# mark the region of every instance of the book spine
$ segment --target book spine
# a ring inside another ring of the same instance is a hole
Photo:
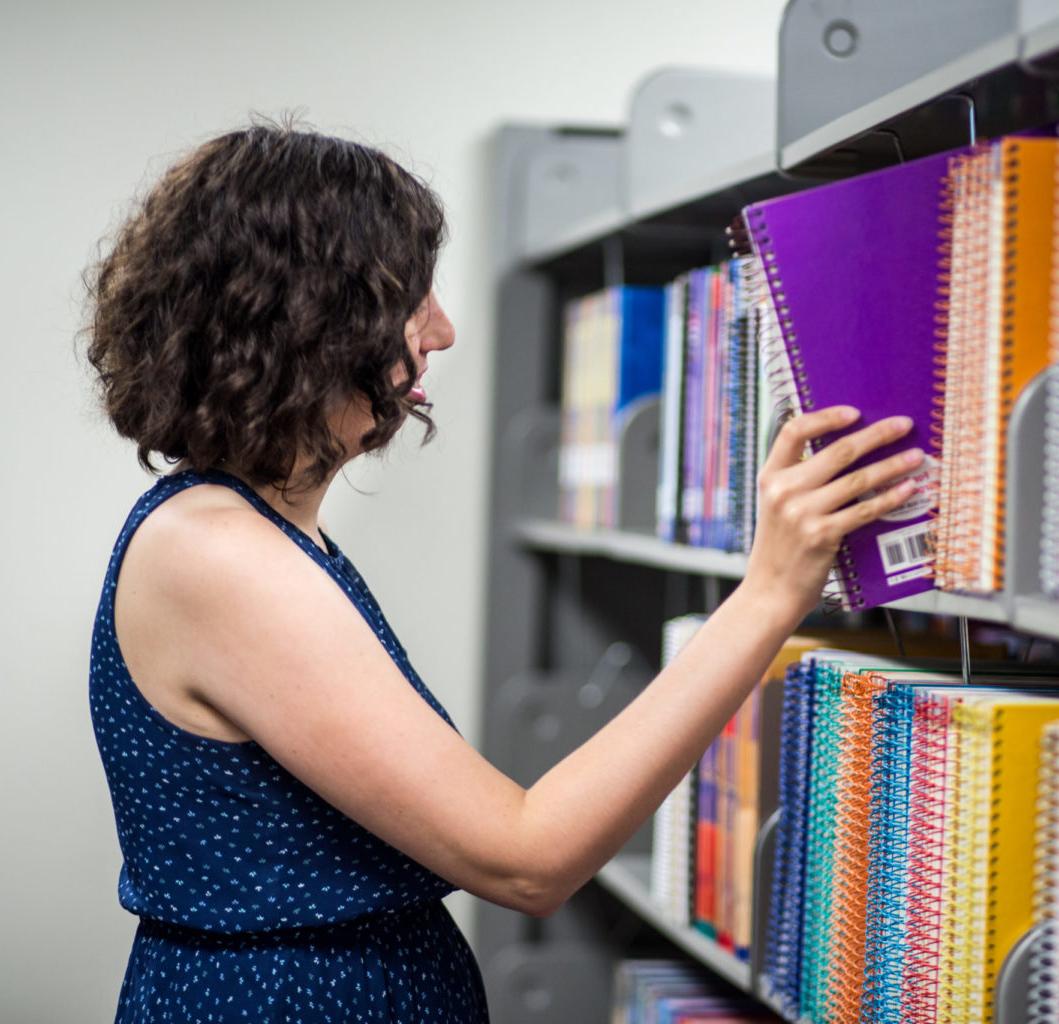
[[[943,933],[937,1024],[956,1024],[977,1019],[983,994],[986,945],[988,875],[982,868],[988,863],[990,837],[988,831],[991,815],[991,760],[992,708],[961,703],[954,711],[958,750],[958,772],[955,781],[955,809],[953,865],[950,891],[946,893],[946,901],[950,903]]]
[[[748,242],[756,264],[746,280],[747,286],[766,296],[774,313],[769,332],[762,335],[759,344],[760,357],[766,364],[766,374],[774,405],[778,408],[781,422],[793,416],[812,411],[815,406],[777,260],[772,247],[765,212],[761,207],[750,205],[743,210],[743,230],[737,225],[730,230],[730,243],[735,252],[745,254]],[[865,605],[858,572],[847,543],[842,541],[821,597],[829,609],[856,610]],[[815,452],[824,446],[815,438],[808,446]]]
[[[832,912],[830,916],[830,954],[826,971],[822,977],[824,1019],[840,1024],[857,1024],[860,1015],[865,963],[864,953],[870,812],[871,757],[873,734],[872,696],[881,686],[871,676],[846,673],[842,678],[838,708],[838,774],[836,785],[832,894]]]
[[[901,983],[901,1021],[910,1024],[932,1024],[936,1018],[943,897],[944,893],[946,816],[952,817],[952,809],[946,800],[951,714],[951,703],[945,698],[922,695],[915,701],[908,805],[907,906],[907,955]]]
[[[954,459],[948,463],[943,458],[947,435],[950,439],[956,435],[946,428],[956,413],[953,372],[956,367],[956,330],[960,322],[955,304],[954,288],[957,284],[954,275],[956,224],[956,182],[965,156],[950,158],[946,175],[941,181],[938,209],[938,266],[934,322],[934,368],[933,397],[929,435],[930,454],[941,466],[938,498],[931,513],[932,529],[931,542],[936,550],[932,570],[937,587],[945,581],[943,551],[949,547],[949,516],[945,514],[949,500]]]
[[[660,538],[671,542],[679,539],[679,513],[684,387],[684,340],[686,277],[679,277],[666,287],[666,329],[664,352],[661,446],[657,508],[657,533]]]
[[[986,532],[986,509],[990,501],[987,484],[988,451],[992,435],[990,406],[998,369],[991,364],[998,342],[999,313],[992,295],[997,261],[996,240],[1003,231],[993,208],[993,154],[988,146],[951,158],[941,189],[939,208],[939,266],[935,329],[935,380],[930,441],[931,453],[940,465],[937,509],[933,512],[934,583],[943,590],[976,589],[981,574],[982,540]]]
[[[703,488],[703,445],[705,322],[706,291],[708,270],[691,270],[688,287],[686,343],[687,348],[686,365],[684,434],[682,480],[682,514],[689,544],[701,545],[704,501]]]
[[[785,676],[781,717],[778,798],[780,814],[776,835],[776,850],[771,880],[765,952],[765,970],[768,990],[780,1001],[785,1016],[795,1020],[800,1013],[803,942],[802,918],[804,905],[808,812],[805,796],[809,787],[815,696],[814,664],[800,662],[789,667]]]
[[[893,685],[874,697],[875,720],[870,757],[870,821],[867,857],[867,887],[865,933],[865,971],[861,1019],[882,1024],[903,1024],[901,1001],[902,971],[908,959],[907,893],[909,838],[909,796],[912,725],[914,710],[914,691],[905,686]]]

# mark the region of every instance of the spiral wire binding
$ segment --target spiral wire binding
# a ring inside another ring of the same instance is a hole
[[[1043,728],[1041,738],[1041,752],[1035,832],[1035,855],[1033,913],[1034,925],[1043,926],[1040,936],[1031,949],[1028,984],[1028,1024],[1055,1024],[1059,1019],[1059,978],[1057,974],[1057,951],[1059,947],[1059,725],[1053,724]]]
[[[758,341],[758,351],[773,404],[781,422],[815,408],[780,272],[771,243],[763,210],[750,205],[727,229],[730,248],[738,256],[753,255],[753,260],[744,278],[750,295],[756,301],[767,303],[773,314],[762,326]],[[830,612],[856,610],[865,604],[857,570],[847,544],[843,540],[821,594],[824,610]],[[821,439],[813,439],[808,446],[814,453],[825,446]]]
[[[1002,784],[989,787],[989,811],[985,885],[987,897],[985,902],[986,914],[983,924],[984,947],[983,956],[983,969],[977,980],[981,986],[980,1004],[983,1008],[985,1019],[993,1020],[996,983],[1000,968],[994,923],[997,918],[997,899],[998,887],[995,881],[999,871],[999,845],[998,838],[1000,831]],[[995,708],[991,744],[993,761],[1002,768],[1004,755],[1004,738],[1003,721],[1006,713],[1002,704]]]
[[[1044,494],[1040,559],[1040,583],[1043,594],[1053,599],[1059,599],[1059,163],[1057,163],[1055,200],[1053,208],[1053,244],[1049,323],[1051,371],[1045,385],[1046,391],[1044,470]]]
[[[741,430],[730,429],[728,438],[729,488],[725,550],[746,552],[749,533],[746,518],[749,496],[747,485],[747,466],[753,467],[755,428],[751,368],[754,364],[751,352],[754,341],[752,330],[752,310],[747,301],[747,293],[744,287],[745,273],[744,264],[749,261],[745,257],[733,260],[729,267],[732,315],[729,320],[729,355],[730,363],[728,399],[731,423],[741,423]]]
[[[914,699],[909,789],[907,799],[908,827],[907,878],[907,954],[901,982],[901,1002],[899,1018],[902,1024],[935,1024],[937,1006],[944,889],[947,872],[946,867],[945,820],[952,811],[946,798],[950,769],[950,732],[952,705],[947,697],[921,694]]]
[[[769,366],[762,350],[779,331],[767,288],[764,284],[746,232],[744,222],[740,219],[727,229],[729,242],[739,273],[739,286],[747,316],[747,336],[745,340],[747,383],[746,387],[747,429],[746,455],[743,467],[742,489],[743,511],[739,550],[749,554],[757,521],[757,476],[760,469],[757,459],[759,443],[768,439],[759,437],[758,404],[768,403],[782,420],[794,415],[790,407],[777,401],[767,375],[765,379],[766,389],[760,390],[761,370]]]
[[[839,749],[833,860],[829,966],[823,982],[825,1011],[820,1019],[835,1024],[858,1024],[861,1012],[861,998],[865,972],[865,931],[868,873],[868,849],[870,836],[873,711],[872,697],[886,685],[870,674],[846,673],[841,681],[839,705]]]
[[[759,372],[758,339],[762,321],[762,307],[748,305],[746,348],[746,373],[747,377],[746,394],[748,453],[744,463],[741,485],[744,504],[741,528],[739,550],[748,554],[752,547],[757,511],[756,488],[757,475],[760,469],[758,461],[759,450],[763,439],[760,435],[760,425],[758,415],[758,402],[765,402],[765,397],[759,394],[758,379]]]
[[[990,797],[989,774],[990,735],[990,712],[988,706],[960,705],[954,709],[959,765],[956,784],[955,841],[952,887],[949,896],[953,903],[942,945],[942,980],[939,1002],[938,1024],[960,1024],[979,1019],[984,994],[985,942],[989,856]]]
[[[988,363],[989,288],[992,176],[992,151],[984,146],[975,152],[951,158],[940,204],[938,296],[935,321],[935,380],[931,427],[932,452],[940,461],[940,484],[935,519],[935,557],[933,568],[936,587],[948,590],[972,588],[979,577],[978,562],[986,488],[983,452],[987,434],[984,390],[992,386]]]
[[[815,696],[815,664],[811,661],[796,663],[788,667],[785,677],[781,725],[778,793],[780,814],[776,830],[776,847],[771,881],[764,963],[767,986],[788,1018],[796,1018],[799,1012],[802,951],[802,915],[805,878],[805,851],[808,823],[808,810],[805,798],[809,783]]]
[[[935,302],[934,323],[933,397],[929,432],[931,453],[940,465],[939,491],[931,514],[935,559],[930,568],[937,586],[943,579],[939,552],[946,547],[948,519],[941,516],[940,502],[948,503],[948,496],[951,492],[951,465],[942,457],[946,432],[946,422],[957,414],[956,402],[947,400],[951,385],[949,361],[956,365],[952,355],[959,324],[957,317],[960,307],[953,302],[954,235],[956,202],[956,189],[962,157],[949,159],[947,174],[942,180],[939,209],[937,298]],[[956,437],[957,433],[950,429],[949,436]]]
[[[818,1024],[826,1024],[826,981],[831,962],[831,919],[834,892],[833,877],[840,734],[840,706],[842,670],[840,665],[822,660],[816,666],[816,690],[810,770],[809,823],[806,848],[805,891],[801,993],[801,1014]]]
[[[688,829],[677,835],[678,829],[688,821],[688,805],[695,795],[696,765],[671,791],[655,813],[653,820],[653,838],[650,881],[652,898],[671,920],[685,924],[689,923],[690,884],[678,885],[680,881],[687,881],[686,864],[694,864],[693,852],[685,848],[685,843],[694,843],[694,829]],[[667,664],[676,656],[704,621],[704,616],[692,614],[678,617],[664,623],[662,663]]]
[[[903,971],[909,955],[908,914],[908,860],[911,834],[910,779],[915,690],[907,686],[890,685],[873,695],[874,728],[870,752],[870,813],[866,907],[864,934],[864,972],[860,1024],[905,1024],[902,1008]]]

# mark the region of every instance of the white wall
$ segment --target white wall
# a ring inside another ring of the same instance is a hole
[[[781,0],[724,3],[701,0],[536,0],[532,3],[307,0],[297,5],[266,0],[59,3],[5,5],[0,44],[0,346],[2,610],[0,617],[0,765],[3,781],[0,811],[0,1019],[7,1024],[105,1024],[112,1016],[135,922],[116,902],[119,855],[109,799],[89,722],[86,687],[90,631],[109,552],[130,505],[153,481],[137,467],[132,446],[115,435],[97,412],[70,341],[79,317],[79,274],[98,237],[121,216],[125,200],[185,148],[244,122],[250,109],[272,114],[300,106],[318,128],[382,146],[429,178],[447,202],[452,238],[440,266],[439,293],[459,331],[456,348],[432,359],[429,385],[441,437],[425,450],[403,443],[381,462],[347,474],[370,498],[338,479],[323,508],[331,533],[369,579],[421,672],[472,743],[477,739],[490,352],[484,138],[501,120],[612,124],[622,120],[631,88],[644,73],[669,64],[772,70]],[[458,895],[453,910],[467,928],[471,898]]]

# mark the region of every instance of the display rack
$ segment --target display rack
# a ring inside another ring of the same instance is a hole
[[[657,409],[642,408],[621,440],[619,526],[586,532],[558,521],[560,313],[564,302],[608,284],[665,282],[690,268],[726,257],[724,230],[744,204],[966,142],[970,126],[987,135],[1059,119],[1059,14],[1052,3],[946,0],[843,5],[848,54],[819,3],[791,0],[780,33],[780,77],[771,92],[756,78],[688,69],[664,69],[645,80],[633,96],[626,125],[599,128],[504,125],[493,138],[492,216],[496,306],[483,752],[498,767],[526,786],[600,728],[657,672],[663,621],[689,611],[709,610],[722,598],[719,583],[743,578],[746,556],[662,542],[653,535]],[[760,969],[768,885],[772,833],[762,829],[756,855],[751,961],[742,963],[694,929],[674,926],[649,898],[650,822],[596,878],[549,918],[532,918],[480,901],[474,940],[496,1024],[609,1020],[609,972],[616,959],[662,942],[676,947],[735,986],[770,1001]],[[1035,560],[1040,528],[1043,376],[1019,399],[1009,428],[1006,590],[988,597],[932,592],[894,603],[895,608],[1004,624],[1034,635],[1059,639],[1059,608],[1039,592]],[[998,1022],[1024,1020],[1023,957],[1013,955],[998,985]]]

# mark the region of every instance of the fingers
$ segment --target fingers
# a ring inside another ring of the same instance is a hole
[[[848,467],[879,447],[897,441],[908,433],[913,423],[907,416],[895,416],[880,420],[866,427],[837,439],[797,467],[796,474],[798,487],[821,488]],[[857,493],[862,493],[865,488],[861,488]]]
[[[829,533],[844,536],[855,529],[873,521],[905,502],[917,487],[913,480],[904,480],[876,496],[843,509],[826,517]]]
[[[806,510],[821,514],[839,509],[868,492],[880,489],[902,475],[913,471],[922,464],[925,456],[921,449],[912,448],[842,475],[807,495],[804,500]]]
[[[786,421],[778,432],[769,454],[762,467],[763,470],[774,470],[798,464],[801,460],[806,444],[812,439],[848,426],[858,418],[859,411],[849,406],[833,406],[818,411],[794,417]]]

